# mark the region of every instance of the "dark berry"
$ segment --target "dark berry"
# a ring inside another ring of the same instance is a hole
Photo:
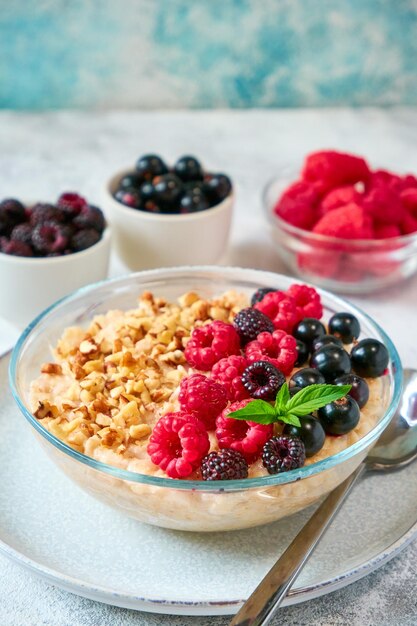
[[[14,226],[25,221],[25,208],[22,203],[15,199],[4,199],[0,204],[0,235],[9,235]]]
[[[355,373],[362,377],[369,377],[373,378],[381,376],[387,367],[389,362],[389,354],[387,349],[384,344],[377,340],[372,338],[368,338],[360,341],[351,351],[351,359],[352,367]]]
[[[7,242],[2,242],[2,246],[1,248],[3,253],[10,255],[28,257],[34,257],[33,250],[28,244],[21,241],[11,240]]]
[[[343,344],[341,340],[333,335],[324,335],[319,337],[313,341],[312,347],[312,351],[315,352],[319,350],[326,345],[332,344],[343,348]]]
[[[256,339],[261,332],[267,332],[272,333],[274,330],[274,325],[271,319],[264,314],[259,310],[248,307],[238,312],[234,318],[233,323],[239,335],[242,344],[245,344]]]
[[[230,449],[225,448],[218,451],[213,451],[203,458],[201,465],[201,471],[203,480],[224,480],[243,479],[248,477],[248,465],[244,457],[240,452]]]
[[[81,251],[88,248],[92,246],[100,240],[100,235],[94,228],[89,228],[80,230],[73,235],[70,242],[71,249],[75,252]]]
[[[331,317],[328,324],[329,332],[333,335],[340,338],[344,344],[350,344],[359,337],[361,331],[359,322],[355,316],[347,312],[340,312]]]
[[[324,326],[318,319],[312,318],[304,318],[294,328],[292,333],[295,338],[300,340],[304,342],[311,351],[314,340],[326,334],[326,330]]]
[[[297,393],[302,390],[302,387],[296,385],[294,386],[289,386],[289,392],[291,397],[295,395]]]
[[[276,289],[270,288],[260,288],[256,290],[256,292],[252,295],[251,300],[251,306],[253,306],[257,303],[261,301],[267,293],[270,293],[276,291]]]
[[[132,188],[126,189],[119,189],[116,191],[114,196],[117,201],[129,207],[134,209],[138,209],[142,207],[142,199],[140,191],[136,189]]]
[[[242,383],[244,387],[248,392],[251,397],[264,400],[275,400],[278,391],[286,381],[284,374],[268,361],[257,361],[247,366],[243,372],[241,378]]]
[[[337,378],[334,380],[334,384],[339,385],[351,385],[351,389],[348,394],[350,396],[355,400],[361,409],[367,402],[369,398],[369,387],[366,381],[362,378],[354,374],[348,374]]]
[[[350,396],[345,397],[328,404],[318,410],[318,417],[326,433],[334,435],[342,435],[348,433],[356,427],[360,418],[360,410],[356,401]]]
[[[131,188],[135,189],[139,189],[144,182],[144,179],[139,172],[130,172],[123,176],[120,180],[118,185],[119,189],[129,189]]]
[[[324,445],[326,434],[319,420],[311,415],[299,417],[301,426],[299,427],[288,424],[284,425],[283,434],[293,437],[298,437],[304,442],[306,457],[310,457],[316,454]]]
[[[302,341],[298,339],[296,340],[297,354],[298,354],[297,359],[295,363],[295,366],[299,367],[305,364],[308,359],[310,355],[309,349],[308,348],[306,344]]]
[[[204,183],[200,181],[193,181],[185,183],[184,182],[184,186],[185,192],[200,194],[204,194]]]
[[[32,234],[32,243],[34,248],[39,254],[44,255],[51,253],[61,253],[68,247],[71,231],[66,225],[51,221],[45,221],[37,224],[34,228]]]
[[[155,195],[155,190],[154,185],[150,182],[145,182],[140,188],[140,195],[144,204],[148,201],[153,200]]]
[[[144,210],[150,213],[163,213],[163,212],[159,206],[153,201],[149,200],[145,202],[143,206],[139,207],[142,210]]]
[[[342,348],[333,344],[327,344],[315,352],[314,352],[310,360],[310,365],[321,373],[327,382],[331,382],[336,378],[350,373],[352,368],[349,354]]]
[[[191,213],[203,211],[209,208],[209,204],[206,198],[203,193],[194,193],[186,192],[182,197],[180,201],[180,213]]]
[[[183,182],[196,181],[203,181],[203,171],[200,163],[195,157],[191,156],[183,156],[178,160],[174,166],[174,172]]]
[[[57,206],[63,210],[68,220],[72,219],[79,214],[82,208],[87,205],[86,201],[83,197],[76,193],[72,192],[66,192],[61,194],[57,202]]]
[[[299,468],[303,466],[305,462],[305,446],[301,439],[297,437],[282,436],[273,437],[266,442],[263,448],[262,457],[262,461],[269,474],[275,474]]]
[[[106,225],[104,215],[100,208],[92,205],[85,205],[81,210],[79,214],[74,218],[73,223],[77,228],[82,229],[94,229],[100,234],[103,232]]]
[[[290,378],[289,383],[290,389],[295,386],[300,388],[304,388],[311,385],[316,384],[324,384],[325,380],[324,376],[316,369],[310,368],[303,368],[298,371]]]
[[[163,175],[168,173],[168,169],[165,163],[159,156],[155,155],[144,155],[137,161],[136,166],[136,170],[141,176],[144,180],[151,181],[154,177]]]
[[[64,222],[66,218],[65,212],[59,207],[51,204],[45,203],[38,203],[32,207],[30,211],[30,222],[32,226],[36,226],[45,222]]]
[[[163,212],[172,213],[177,213],[179,210],[179,202],[184,192],[184,188],[183,184],[179,178],[172,173],[157,177],[153,182],[155,191],[154,195],[154,199],[157,205],[159,205]]]
[[[204,191],[207,196],[211,206],[217,204],[223,200],[231,193],[232,189],[232,184],[230,180],[226,175],[222,174],[212,174],[206,176],[204,180]]]
[[[20,241],[30,246],[32,245],[32,230],[33,232],[32,226],[28,223],[23,223],[14,227],[11,233],[10,239],[16,241]]]

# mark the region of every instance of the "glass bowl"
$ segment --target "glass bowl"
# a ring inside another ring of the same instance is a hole
[[[282,169],[281,174],[266,185],[263,194],[263,207],[276,252],[295,275],[329,290],[349,294],[363,294],[397,284],[417,272],[417,233],[393,238],[377,240],[346,240],[318,234],[298,228],[280,218],[274,211],[274,207],[282,193],[297,177],[296,168]]]
[[[10,382],[14,398],[36,437],[53,462],[84,490],[123,513],[149,524],[186,531],[223,531],[250,527],[278,520],[310,505],[345,479],[358,466],[389,422],[399,402],[401,390],[402,370],[398,354],[390,339],[378,325],[356,307],[324,291],[320,291],[327,319],[336,311],[350,311],[358,317],[364,336],[374,337],[386,344],[390,357],[388,372],[382,379],[381,402],[374,416],[375,423],[369,432],[349,447],[325,459],[286,473],[247,479],[214,482],[179,480],[131,472],[96,460],[76,451],[51,434],[35,419],[29,408],[29,389],[31,381],[38,377],[41,363],[51,360],[51,351],[67,326],[88,325],[93,316],[115,308],[126,309],[135,306],[139,294],[145,289],[172,301],[186,291],[197,291],[204,297],[212,297],[230,289],[250,295],[259,287],[288,288],[293,281],[282,275],[249,269],[210,267],[181,267],[146,271],[99,283],[80,290],[53,305],[32,322],[21,336],[13,352],[10,368]]]

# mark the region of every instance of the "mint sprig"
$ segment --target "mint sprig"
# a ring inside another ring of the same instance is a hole
[[[256,422],[260,424],[271,424],[280,421],[284,423],[300,427],[300,422],[299,417],[306,415],[328,404],[345,396],[351,389],[351,385],[314,384],[304,388],[291,397],[288,385],[284,383],[278,392],[274,405],[262,400],[257,399],[250,402],[243,408],[228,414],[231,418]]]

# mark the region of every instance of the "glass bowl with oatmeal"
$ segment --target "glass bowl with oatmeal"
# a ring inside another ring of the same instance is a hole
[[[186,531],[229,531],[272,522],[308,507],[340,483],[357,467],[389,422],[400,400],[402,374],[400,358],[390,339],[374,321],[351,304],[324,291],[298,285],[289,277],[257,270],[216,267],[181,267],[141,272],[83,288],[44,311],[23,333],[11,358],[10,381],[14,398],[38,441],[55,464],[82,489],[121,512],[148,524]],[[312,383],[320,385],[320,394],[337,393],[321,408],[305,395]],[[342,399],[337,385],[354,382],[351,388],[345,387]],[[335,415],[349,401],[347,417]],[[269,419],[258,418],[265,410]]]

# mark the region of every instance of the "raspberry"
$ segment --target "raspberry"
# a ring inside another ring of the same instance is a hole
[[[365,181],[369,178],[370,172],[366,161],[362,158],[349,154],[333,151],[319,151],[311,154],[306,158],[302,174],[303,181],[313,182],[318,181],[322,184],[322,189],[329,190],[338,187],[355,183],[361,181]]]
[[[331,248],[329,249],[316,249],[313,251],[299,253],[297,256],[297,264],[299,269],[305,273],[311,275],[312,277],[319,276],[325,278],[330,278],[336,275],[341,261],[341,257],[340,252]]]
[[[256,303],[261,301],[267,293],[272,293],[270,292],[276,291],[276,289],[268,288],[260,288],[252,295],[251,300],[251,306],[254,306]]]
[[[68,227],[52,221],[45,221],[37,224],[34,228],[32,234],[32,242],[36,251],[42,254],[57,253],[63,252],[68,247],[70,233]]]
[[[298,314],[300,320],[306,317],[313,317],[320,320],[323,314],[323,309],[320,296],[314,288],[306,285],[294,284],[287,290],[287,294],[291,296],[295,301]]]
[[[10,239],[16,241],[20,241],[30,246],[31,246],[32,242],[32,227],[27,223],[23,223],[14,227],[11,233]]]
[[[80,229],[94,229],[100,234],[102,233],[106,225],[104,216],[102,211],[97,207],[90,205],[84,205],[78,215],[74,219],[72,223]]]
[[[372,220],[368,213],[361,207],[352,203],[350,204],[333,210],[322,217],[314,227],[312,232],[319,234],[338,238],[349,239],[369,239],[373,238]]]
[[[204,458],[201,464],[201,471],[203,480],[220,480],[243,479],[248,477],[248,465],[242,454],[235,450],[229,449],[218,450],[212,452]]]
[[[76,193],[72,192],[65,192],[60,195],[57,202],[57,206],[63,210],[69,220],[79,214],[82,208],[87,205],[86,201],[83,197]]]
[[[297,346],[295,338],[288,334],[282,330],[275,330],[272,334],[268,333],[260,333],[255,341],[249,343],[245,349],[245,356],[250,363],[262,360],[270,362],[277,368],[286,375],[290,374],[297,359]]]
[[[417,218],[413,217],[413,215],[409,213],[407,213],[403,219],[401,223],[401,230],[404,235],[411,234],[417,231]]]
[[[17,256],[30,257],[34,256],[32,248],[27,244],[21,241],[10,240],[12,241],[2,242],[2,248],[1,246],[2,251],[6,254]]]
[[[218,382],[221,383],[226,390],[228,400],[233,401],[242,400],[249,397],[249,394],[242,384],[241,375],[249,363],[245,357],[238,355],[232,355],[222,359],[213,366],[211,373],[211,377]]]
[[[401,236],[401,230],[397,225],[393,224],[380,224],[376,223],[374,227],[375,237],[377,239],[383,239]]]
[[[385,170],[376,170],[371,173],[369,178],[366,184],[366,190],[368,191],[372,188],[382,186],[390,188],[394,191],[399,192],[403,187],[404,183],[401,179],[401,177]]]
[[[248,463],[255,461],[260,455],[265,442],[272,436],[273,430],[273,425],[264,425],[249,421],[239,420],[227,417],[229,413],[240,409],[247,405],[250,399],[232,403],[228,408],[224,409],[222,413],[216,420],[216,435],[220,448],[228,448],[236,450],[242,454]]]
[[[275,400],[278,391],[286,381],[284,374],[274,366],[271,362],[264,360],[259,360],[250,364],[245,370],[242,375],[242,383],[252,398],[267,400]]]
[[[254,308],[257,309],[263,313],[273,321],[274,328],[284,330],[287,332],[291,332],[292,328],[299,320],[295,302],[292,297],[281,291],[277,291],[266,294],[262,301],[256,304]]]
[[[304,181],[297,181],[288,187],[284,192],[275,206],[274,211],[277,215],[287,222],[299,228],[310,230],[316,220],[316,208],[320,198],[318,193],[314,186]]]
[[[369,214],[372,217],[379,222],[391,224],[400,224],[405,214],[405,209],[396,191],[385,185],[380,185],[372,187],[362,200],[361,205]]]
[[[225,407],[227,403],[227,398],[224,392],[224,388],[218,383],[201,374],[193,374],[182,379],[180,386],[179,399],[181,410],[193,415],[201,420],[209,430],[215,427],[215,419]]]
[[[417,188],[408,188],[400,193],[400,198],[404,207],[413,214],[413,216],[417,218]]]
[[[147,451],[153,463],[166,472],[170,478],[185,478],[198,468],[203,458],[207,453],[210,447],[209,438],[203,423],[193,416],[184,412],[178,412],[167,414],[159,419],[154,428],[149,440]]]
[[[320,205],[320,214],[321,216],[339,207],[352,203],[360,204],[362,196],[353,185],[348,186],[338,187],[332,190],[325,196]]]
[[[9,235],[14,226],[21,223],[25,220],[25,208],[17,199],[4,199],[0,204],[0,235]]]
[[[305,446],[301,439],[297,437],[280,436],[270,438],[264,445],[262,453],[262,461],[269,474],[275,474],[298,468],[303,466],[305,462]]]
[[[43,203],[38,203],[31,208],[30,215],[30,223],[34,226],[41,223],[53,221],[54,222],[63,222],[65,219],[65,215],[64,211],[60,208],[51,204]]]
[[[90,247],[96,243],[100,240],[100,235],[95,229],[91,228],[87,228],[79,231],[73,235],[70,241],[70,246],[73,251],[76,252],[84,250]]]
[[[191,366],[204,371],[210,370],[217,361],[231,355],[240,353],[240,343],[238,334],[233,325],[217,320],[204,326],[194,329],[185,349],[185,357]]]
[[[245,344],[255,339],[260,332],[273,332],[274,326],[271,320],[262,312],[251,307],[248,307],[238,312],[234,318],[233,323],[239,335],[242,344]]]

